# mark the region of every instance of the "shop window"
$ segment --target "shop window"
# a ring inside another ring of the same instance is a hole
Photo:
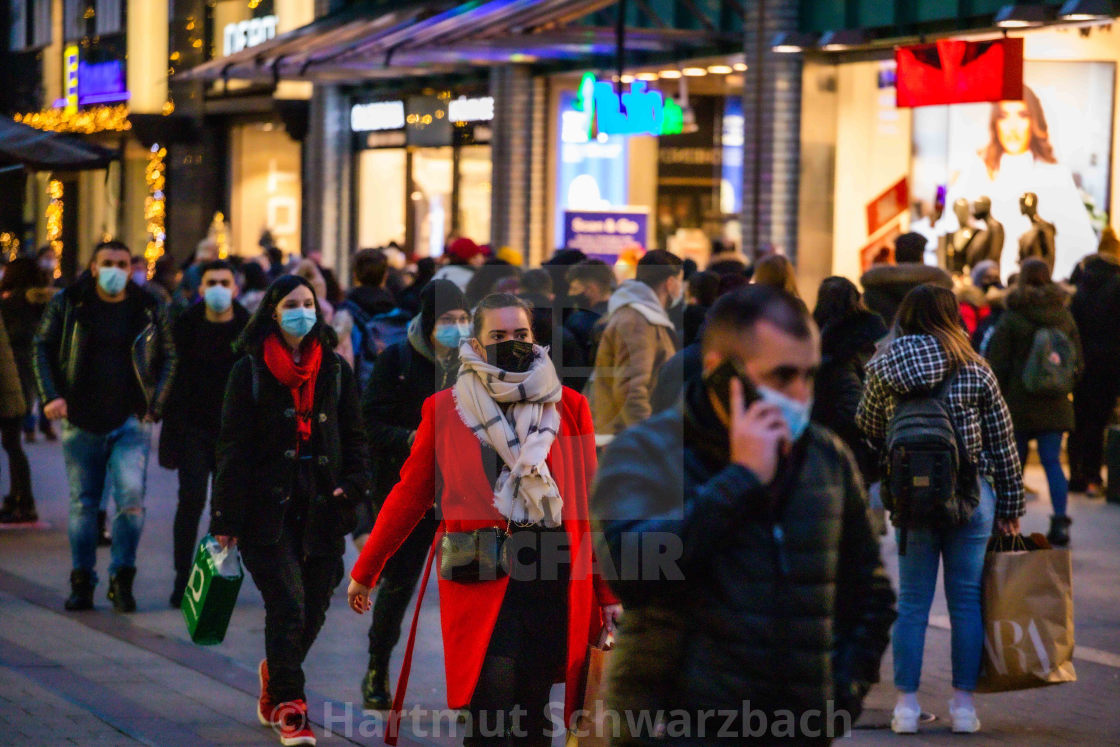
[[[492,166],[490,146],[464,146],[459,151],[457,197],[457,232],[480,243],[488,242],[490,238],[491,218],[491,184]]]
[[[124,0],[96,0],[95,29],[97,36],[120,33],[124,31]]]
[[[413,235],[413,249],[417,256],[437,256],[442,254],[446,240],[451,230],[453,175],[453,149],[449,147],[434,148],[417,148],[412,155],[412,180],[409,197],[412,207]]]
[[[403,247],[406,241],[406,186],[407,152],[403,149],[361,150],[358,159],[358,183],[357,244],[359,248],[384,247],[392,241]]]
[[[31,0],[31,44],[36,47],[43,47],[52,43],[52,4],[51,0]]]
[[[265,230],[270,232],[277,246],[287,255],[298,254],[300,250],[301,208],[301,148],[274,122],[235,126],[231,131],[232,167],[231,231],[234,239],[233,253],[251,256],[257,253],[259,240]]]
[[[63,38],[68,41],[79,40],[88,35],[88,24],[87,11],[92,10],[88,0],[64,0],[63,7]]]

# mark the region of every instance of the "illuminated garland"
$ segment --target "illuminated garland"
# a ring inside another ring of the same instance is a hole
[[[123,132],[131,129],[131,124],[128,119],[129,110],[126,104],[112,106],[96,106],[69,113],[63,108],[54,108],[14,116],[15,121],[46,131],[88,134],[107,131]]]
[[[166,182],[166,170],[164,160],[168,152],[157,143],[152,145],[148,157],[145,173],[148,195],[145,200],[145,220],[146,230],[149,235],[144,254],[148,269],[149,278],[153,276],[156,261],[164,255],[166,210],[165,186]]]
[[[20,242],[17,236],[9,232],[0,232],[0,252],[8,257],[9,261],[13,260],[19,255]]]
[[[217,244],[219,252],[219,258],[226,259],[229,254],[229,248],[228,225],[225,220],[225,215],[220,211],[214,212],[214,214],[208,234]]]
[[[47,193],[50,199],[46,208],[46,238],[59,261],[59,265],[54,272],[57,279],[61,274],[61,261],[63,250],[62,236],[63,198],[63,184],[60,180],[51,179],[48,184]]]

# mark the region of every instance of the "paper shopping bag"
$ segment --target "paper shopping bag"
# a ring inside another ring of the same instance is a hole
[[[1069,550],[1039,549],[1030,551],[987,552],[982,584],[984,632],[984,648],[978,692],[1001,692],[1027,689],[1076,681],[1072,659],[1074,650],[1074,623],[1071,556]]]
[[[200,543],[182,601],[181,607],[192,642],[203,645],[219,644],[224,638],[243,579],[240,557],[235,546],[223,550],[217,541],[208,533]]]
[[[605,707],[607,672],[612,649],[590,646],[589,651],[588,669],[585,684],[583,709],[567,737],[566,747],[608,747],[611,735],[609,725],[605,723]]]

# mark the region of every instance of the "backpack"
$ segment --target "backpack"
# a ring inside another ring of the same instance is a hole
[[[359,388],[364,389],[371,376],[376,357],[388,347],[401,341],[407,339],[408,326],[412,318],[407,312],[399,308],[373,316],[355,304],[347,301],[341,307],[349,312],[353,319],[351,338],[354,355],[354,368]]]
[[[1073,391],[1076,377],[1076,351],[1073,343],[1066,334],[1054,327],[1040,327],[1035,332],[1022,374],[1022,382],[1025,390],[1032,394],[1055,395],[1067,395]]]
[[[899,553],[905,555],[909,528],[947,529],[961,526],[968,521],[979,502],[976,470],[953,423],[946,396],[956,376],[950,375],[932,389],[912,393],[898,401],[887,428],[885,445],[882,496],[885,507],[891,511],[893,523],[900,528]]]

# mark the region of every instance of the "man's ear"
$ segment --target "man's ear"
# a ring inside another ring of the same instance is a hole
[[[705,375],[714,370],[723,362],[724,358],[722,354],[715,350],[710,350],[704,354],[702,360],[702,371]]]

